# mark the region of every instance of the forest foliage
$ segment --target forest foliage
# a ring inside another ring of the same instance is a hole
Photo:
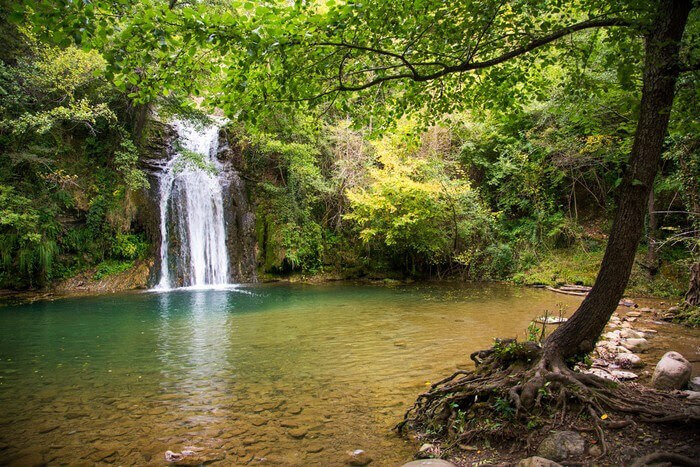
[[[641,88],[642,38],[622,29],[584,30],[532,53],[530,57],[482,70],[448,75],[426,83],[393,78],[402,71],[425,77],[457,64],[455,54],[483,31],[495,31],[493,37],[479,37],[472,62],[487,61],[527,40],[533,30],[547,35],[572,19],[581,22],[611,13],[607,2],[516,1],[497,15],[492,29],[484,29],[494,2],[383,2],[249,2],[75,2],[44,0],[3,6],[4,27],[12,43],[3,53],[0,71],[0,207],[1,286],[20,287],[45,284],[106,261],[127,262],[152,255],[155,247],[133,216],[148,183],[139,164],[143,155],[139,137],[138,109],[149,108],[150,115],[221,110],[229,117],[228,132],[242,150],[239,168],[248,181],[256,216],[261,273],[337,273],[344,276],[387,275],[554,282],[565,280],[590,283],[596,270],[571,274],[546,266],[566,250],[585,257],[571,269],[600,256],[635,129]],[[688,265],[698,253],[698,144],[697,71],[681,76],[662,168],[654,189],[660,225],[647,236],[660,251],[663,293],[678,294]],[[618,7],[626,20],[644,22],[645,2],[626,1]],[[683,56],[696,56],[697,21],[694,16]],[[346,47],[348,36],[367,48]],[[383,81],[380,87],[362,87],[377,78]],[[517,24],[510,36],[496,33]]]

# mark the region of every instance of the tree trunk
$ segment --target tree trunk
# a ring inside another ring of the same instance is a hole
[[[675,85],[679,72],[678,65],[680,42],[691,7],[691,0],[660,0],[656,16],[645,37],[645,59],[642,96],[638,123],[628,165],[622,180],[617,210],[602,263],[593,288],[573,316],[546,339],[544,346],[544,358],[561,361],[578,354],[590,352],[621,299],[628,281],[643,228],[646,204],[659,164],[674,96]]]
[[[688,305],[695,306],[700,306],[700,262],[696,262],[690,267],[691,274],[689,288],[685,296],[685,301]]]
[[[656,237],[657,223],[655,211],[655,199],[653,185],[652,181],[652,187],[649,192],[648,203],[648,214],[647,237],[648,248],[645,267],[652,279],[658,272],[659,268],[659,263],[658,254],[656,246]]]

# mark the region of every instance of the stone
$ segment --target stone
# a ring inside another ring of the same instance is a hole
[[[45,465],[43,458],[39,453],[29,453],[12,461],[9,466],[25,467],[29,467],[40,466]]]
[[[253,425],[257,427],[265,425],[268,423],[268,419],[263,417],[257,416],[251,419],[252,426]]]
[[[672,351],[665,353],[657,364],[652,377],[652,386],[659,389],[682,389],[687,385],[690,379],[692,368],[690,362],[677,352]]]
[[[48,433],[59,428],[59,425],[54,423],[48,423],[39,427],[37,430],[38,433],[43,434]]]
[[[649,347],[649,342],[644,338],[630,338],[622,341],[621,345],[631,351],[636,350],[640,351],[645,350]]]
[[[638,338],[644,338],[644,333],[630,329],[622,329],[620,332],[620,337],[625,338],[623,339]]]
[[[648,307],[644,307],[639,309],[639,312],[653,312],[653,309],[652,309]],[[627,315],[631,314],[628,311]],[[641,316],[641,313],[640,314]]]
[[[685,394],[688,401],[694,404],[700,404],[700,391],[694,391],[690,390],[692,391],[684,391],[684,395]]]
[[[542,441],[537,451],[538,456],[557,461],[562,461],[569,458],[583,455],[585,451],[585,441],[579,434],[573,431],[559,431],[551,434]]]
[[[600,457],[603,453],[601,447],[597,445],[592,445],[589,449],[588,454],[589,452],[589,455],[595,458]]]
[[[582,373],[586,374],[590,374],[607,380],[613,381],[617,381],[615,377],[611,374],[604,370],[600,368],[590,368],[590,369],[582,371]]]
[[[640,357],[635,354],[631,353],[621,353],[615,356],[615,363],[622,368],[635,368],[643,366],[643,363]]]
[[[675,313],[679,311],[681,309],[677,306],[671,306],[673,307],[669,307],[667,311],[671,313]]]
[[[616,340],[620,338],[621,337],[621,333],[620,329],[615,331],[611,331],[604,334],[603,337],[605,339],[612,340]]]
[[[641,316],[641,312],[637,311],[628,311],[626,314],[627,317],[632,317],[634,318],[639,317]]]
[[[308,430],[307,429],[302,427],[303,428],[294,428],[289,430],[288,432],[289,436],[290,436],[295,439],[301,439],[305,437],[308,432]]]
[[[621,370],[612,370],[610,374],[619,380],[633,380],[638,378],[638,375],[632,372]]]
[[[359,449],[347,452],[347,456],[346,463],[353,466],[363,466],[367,465],[371,463],[373,459],[363,450]]]
[[[700,391],[700,376],[696,376],[696,377],[691,378],[688,384],[688,389],[691,391]]]
[[[417,458],[425,459],[426,458],[439,457],[439,450],[434,444],[428,443],[424,443],[419,449],[418,453],[416,455]]]
[[[522,460],[516,464],[516,467],[561,467],[561,464],[545,458],[537,456],[533,456]]]
[[[403,467],[456,467],[456,465],[448,461],[441,459],[423,459],[421,460],[417,460],[406,463],[401,466]]]

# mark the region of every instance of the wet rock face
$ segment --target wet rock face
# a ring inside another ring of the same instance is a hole
[[[219,144],[217,157],[223,165],[223,169],[219,176],[223,190],[224,214],[226,229],[226,241],[230,264],[229,269],[233,283],[257,282],[256,263],[256,251],[255,218],[248,196],[246,185],[236,168],[238,161],[234,150],[229,140],[230,136],[222,129],[219,136]]]
[[[150,118],[143,131],[142,138],[139,145],[140,151],[139,166],[145,172],[149,183],[149,188],[140,190],[137,196],[138,209],[136,218],[139,229],[144,232],[149,243],[152,247],[152,254],[156,261],[155,267],[151,268],[148,283],[152,285],[157,282],[160,269],[160,257],[158,249],[161,243],[159,197],[159,179],[158,175],[167,162],[174,156],[175,152],[174,144],[177,138],[177,133],[172,126]]]
[[[686,386],[689,382],[692,370],[691,364],[680,353],[671,351],[666,353],[657,364],[652,377],[652,384],[655,388],[662,389],[680,389]]]

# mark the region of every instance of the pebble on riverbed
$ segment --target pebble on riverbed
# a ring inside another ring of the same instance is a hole
[[[373,460],[364,450],[358,449],[356,450],[347,452],[347,456],[346,463],[352,466],[363,466],[368,465]]]

